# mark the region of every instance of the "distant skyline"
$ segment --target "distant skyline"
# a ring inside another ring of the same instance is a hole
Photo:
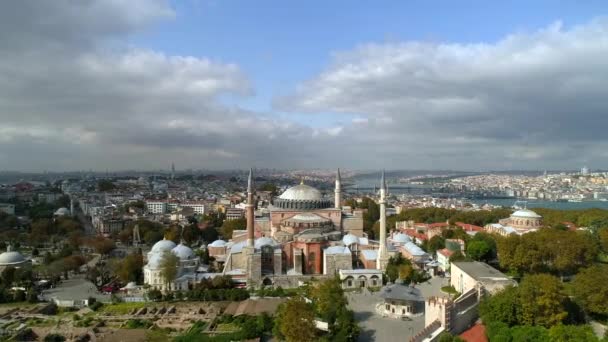
[[[320,168],[419,170],[572,170],[586,165],[593,169],[608,169],[608,5],[605,1],[547,1],[498,3],[483,1],[410,1],[355,2],[346,0],[305,2],[212,0],[44,1],[29,0],[0,2],[0,170],[21,170],[29,172],[81,170],[169,170],[173,161],[178,169],[244,169],[248,167],[287,169]]]

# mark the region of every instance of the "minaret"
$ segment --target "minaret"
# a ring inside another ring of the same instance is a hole
[[[338,167],[337,171],[335,183],[335,203],[334,205],[335,209],[341,209],[341,200],[342,202],[341,193],[341,181],[340,170]]]
[[[72,197],[70,195],[70,214],[71,216],[75,216],[74,207],[74,202]]]
[[[252,169],[250,168],[248,179],[247,192],[246,216],[247,226],[247,247],[254,247],[254,214],[253,191],[253,182]]]
[[[379,206],[380,214],[380,234],[379,247],[377,259],[377,269],[381,270],[385,270],[388,263],[389,257],[386,244],[386,188],[385,175],[384,170],[382,172],[380,194]]]
[[[175,178],[175,166],[173,162],[171,165],[171,180],[174,180]]]

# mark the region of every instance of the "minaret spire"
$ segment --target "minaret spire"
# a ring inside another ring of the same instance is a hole
[[[385,269],[388,263],[389,257],[386,244],[386,188],[385,173],[383,169],[381,178],[380,197],[379,204],[380,208],[380,235],[379,248],[377,260],[377,269],[381,270]]]
[[[254,214],[253,191],[253,172],[251,167],[249,171],[247,190],[246,216],[247,226],[246,224],[247,230],[247,247],[254,247]]]
[[[342,199],[341,192],[341,180],[340,169],[338,168],[337,170],[335,184],[335,206],[334,204],[335,209],[341,209],[341,203]]]

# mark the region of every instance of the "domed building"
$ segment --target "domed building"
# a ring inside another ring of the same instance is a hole
[[[20,268],[24,268],[31,267],[31,260],[28,259],[19,252],[17,251],[13,251],[10,245],[9,245],[6,252],[0,254],[0,272],[4,271],[7,267]]]
[[[144,268],[144,283],[154,288],[162,290],[186,290],[193,286],[197,281],[196,272],[199,265],[199,259],[191,248],[182,243],[176,245],[173,241],[165,239],[156,242],[147,256],[147,262]],[[167,252],[178,257],[178,271],[176,279],[169,284],[166,283],[162,276],[162,262]]]
[[[542,227],[543,223],[542,216],[531,210],[527,209],[520,209],[512,213],[509,218],[503,219],[498,222],[505,226],[509,226],[519,230],[520,229],[537,229]]]
[[[233,233],[231,245],[225,251],[224,273],[236,277],[246,277],[254,286],[261,283],[265,285],[275,284],[276,276],[283,275],[302,276],[337,272],[336,267],[324,267],[327,260],[336,265],[348,264],[352,269],[351,257],[344,254],[346,250],[350,254],[352,249],[347,248],[347,242],[352,240],[359,244],[359,238],[363,238],[363,220],[362,213],[351,214],[341,211],[341,180],[338,170],[333,199],[327,197],[319,190],[304,183],[288,188],[269,205],[267,216],[255,220],[254,214],[253,179],[250,171],[246,205],[247,230]],[[222,252],[219,241],[213,249]],[[336,262],[336,260],[347,260],[350,262]],[[331,258],[326,257],[328,250]],[[342,236],[348,236],[345,241]]]

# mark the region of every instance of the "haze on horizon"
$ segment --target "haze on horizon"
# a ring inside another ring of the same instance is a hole
[[[179,169],[320,168],[419,170],[572,170],[587,164],[591,169],[608,168],[608,33],[608,3],[590,0],[582,6],[575,1],[510,2],[506,5],[471,0],[466,6],[433,1],[420,4],[385,1],[382,6],[346,1],[310,1],[297,4],[274,0],[251,2],[226,0],[36,1],[2,1],[0,13],[0,170],[33,171],[167,169],[173,161]]]

